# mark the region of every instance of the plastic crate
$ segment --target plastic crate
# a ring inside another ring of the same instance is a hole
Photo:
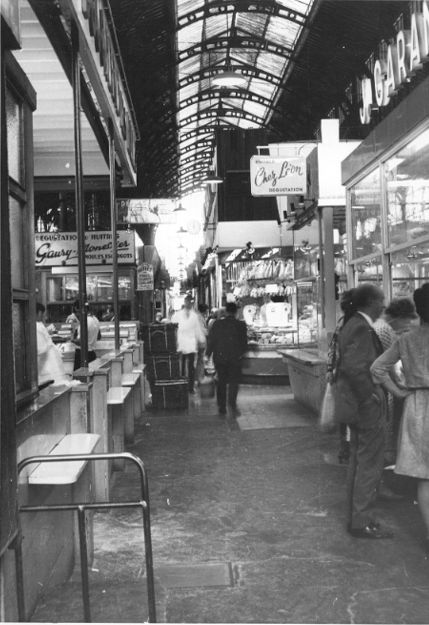
[[[151,384],[152,396],[152,407],[155,409],[184,409],[188,407],[188,381],[184,378],[177,380],[157,380]]]
[[[145,358],[147,377],[150,380],[169,380],[181,378],[180,367],[180,353],[170,354],[155,354],[148,353]]]
[[[173,353],[177,352],[177,324],[170,323],[162,324],[164,323],[155,324],[157,323],[143,325],[142,332],[146,352],[153,353]]]

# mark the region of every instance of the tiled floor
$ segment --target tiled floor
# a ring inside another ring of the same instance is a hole
[[[429,623],[429,564],[421,553],[422,524],[411,492],[401,501],[379,501],[379,516],[396,533],[392,541],[361,541],[351,538],[344,529],[344,488],[346,468],[336,462],[337,436],[318,433],[316,417],[295,403],[288,387],[242,386],[239,397],[241,416],[236,420],[218,418],[215,400],[192,396],[189,411],[146,412],[137,424],[135,443],[127,450],[143,458],[149,477],[153,550],[158,622],[190,623]],[[95,557],[91,572],[91,598],[92,620],[100,622],[140,622],[147,619],[147,607],[141,519],[139,512],[124,510],[95,516]],[[39,621],[82,621],[80,586],[76,578],[47,596],[32,619]],[[138,489],[138,477],[130,467],[116,476],[115,497],[132,500]]]

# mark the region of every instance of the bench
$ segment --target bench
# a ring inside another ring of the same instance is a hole
[[[110,431],[109,452],[116,453],[122,453],[125,449],[125,441],[129,441],[131,424],[133,433],[134,429],[134,414],[132,398],[132,387],[115,386],[108,389],[106,398],[108,411],[109,429]],[[124,466],[124,461],[120,459],[113,461],[113,469],[122,470]]]
[[[69,461],[45,462],[38,464],[28,477],[28,483],[32,485],[63,485],[76,483],[85,468],[87,461],[83,460],[81,461]],[[82,433],[65,435],[61,440],[48,454],[53,456],[58,455],[88,454],[92,453],[100,437],[96,434]]]

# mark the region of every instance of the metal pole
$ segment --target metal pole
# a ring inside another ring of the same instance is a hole
[[[322,327],[326,329],[326,308],[325,304],[326,300],[326,277],[325,270],[324,243],[327,243],[324,241],[323,220],[323,208],[319,206],[318,213],[318,234],[319,242],[318,240],[319,248],[319,273],[320,295],[320,300],[322,323]]]
[[[22,533],[19,521],[18,519],[18,530],[11,546],[15,552],[15,562],[16,580],[17,602],[18,618],[19,622],[26,622],[25,603],[24,578],[23,569],[22,544]]]
[[[111,221],[112,243],[112,266],[113,274],[112,276],[114,321],[115,335],[115,350],[118,351],[120,347],[119,314],[118,281],[118,266],[117,243],[116,214],[116,193],[115,148],[114,141],[113,124],[111,119],[108,119],[109,156],[110,188],[110,207]]]
[[[86,535],[86,523],[85,510],[83,506],[79,506],[77,509],[78,518],[79,536],[80,558],[83,604],[85,622],[91,622],[90,604],[89,597],[89,587],[88,564],[87,542]]]
[[[86,284],[85,234],[85,226],[83,182],[82,144],[81,131],[81,120],[80,116],[81,106],[81,94],[80,83],[81,77],[79,53],[79,38],[76,26],[72,21],[71,28],[72,50],[73,101],[74,117],[74,137],[75,159],[75,198],[78,252],[78,270],[80,313],[80,367],[88,367],[88,342],[87,319],[87,310],[85,305],[87,301]]]

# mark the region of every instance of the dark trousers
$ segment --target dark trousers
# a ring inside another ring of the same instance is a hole
[[[365,414],[363,419],[356,424],[350,424],[350,455],[347,479],[348,520],[349,526],[354,529],[363,528],[371,521],[375,521],[374,512],[374,507],[383,471],[386,423],[385,421],[384,408],[374,402],[365,402]]]
[[[80,348],[76,348],[75,353],[74,366],[74,370],[80,368],[81,351]],[[93,361],[97,358],[96,353],[96,352],[92,350],[88,350],[88,363],[92,362]]]
[[[187,354],[181,354],[181,375],[188,378],[188,388],[190,391],[194,391],[195,371],[195,353],[191,353]]]
[[[217,383],[217,402],[220,410],[226,410],[227,392],[227,386],[228,388],[228,403],[230,407],[234,408],[236,407],[237,397],[241,375],[241,363],[236,361],[233,361],[225,363],[215,363],[218,378]]]

